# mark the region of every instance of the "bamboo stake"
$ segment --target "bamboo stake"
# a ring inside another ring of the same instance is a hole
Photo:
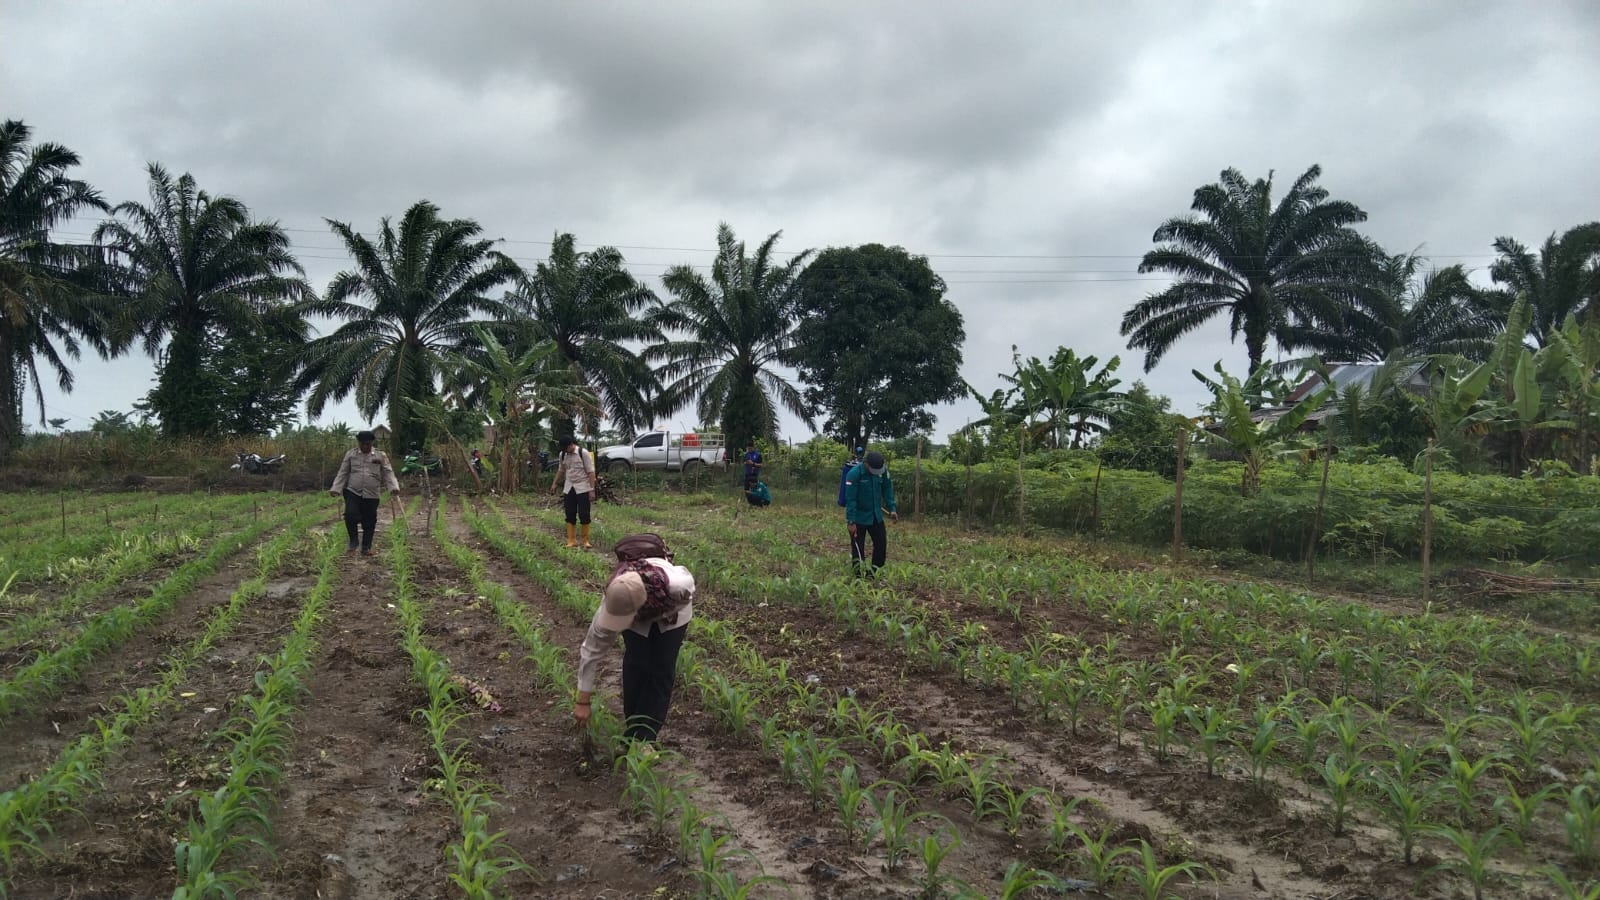
[[[1320,527],[1327,491],[1333,447],[1330,443],[1323,448],[1323,468],[1319,493],[1306,553],[1308,584],[1314,580],[1315,574],[1316,549],[1320,536]]]
[[[1175,481],[1173,546],[1172,553],[1174,562],[1180,561],[1182,557],[1182,500],[1185,464],[1185,455],[1187,434],[1185,426],[1180,426],[1177,438],[1177,464]]]
[[[923,439],[919,436],[917,440],[914,480],[914,493],[913,520],[920,523],[920,504],[921,494],[920,483]]]
[[[1422,598],[1425,606],[1431,602],[1431,546],[1433,525],[1432,506],[1432,460],[1435,442],[1430,438],[1425,456],[1422,563]]]
[[[1097,536],[1100,532],[1099,517],[1099,502],[1102,468],[1103,470],[1103,460],[1097,457],[1097,465],[1093,490],[1092,513],[1092,529]]]

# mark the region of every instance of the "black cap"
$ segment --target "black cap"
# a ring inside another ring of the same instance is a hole
[[[364,443],[370,443],[375,441],[375,435],[373,431],[369,430],[362,430],[356,434],[356,441]]]
[[[866,469],[870,474],[877,475],[882,475],[886,467],[884,457],[881,452],[875,451],[871,451],[866,455],[865,462]]]

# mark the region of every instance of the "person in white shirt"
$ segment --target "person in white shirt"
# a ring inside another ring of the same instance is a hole
[[[579,446],[574,436],[567,435],[559,439],[560,455],[556,468],[556,474],[550,489],[556,492],[558,483],[564,482],[560,490],[562,496],[566,523],[567,547],[577,546],[578,527],[581,522],[582,547],[591,548],[590,537],[592,503],[596,495],[595,461],[592,454]]]
[[[366,556],[374,556],[373,542],[381,493],[385,488],[398,497],[399,483],[386,454],[374,448],[375,436],[372,431],[363,430],[357,434],[358,448],[347,451],[343,458],[329,493],[345,500],[344,518],[348,535],[348,552],[355,553],[358,548],[358,525],[360,534],[359,551]]]

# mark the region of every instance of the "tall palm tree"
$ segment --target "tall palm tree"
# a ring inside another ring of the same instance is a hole
[[[472,220],[440,218],[437,206],[423,199],[412,206],[401,218],[398,233],[385,216],[375,243],[346,224],[328,219],[331,230],[342,240],[356,267],[335,275],[323,297],[304,304],[304,311],[345,321],[335,332],[307,344],[300,384],[309,388],[308,412],[318,416],[328,402],[354,394],[360,412],[371,419],[386,405],[393,449],[400,453],[427,440],[427,424],[406,400],[424,404],[437,394],[441,360],[448,354],[459,354],[477,343],[472,316],[479,313],[499,321],[516,321],[518,312],[501,299],[490,299],[487,292],[511,282],[520,271],[512,260],[493,249],[493,240],[474,240],[482,228]]]
[[[31,129],[20,121],[8,120],[0,125],[0,462],[8,458],[22,438],[22,397],[31,384],[40,409],[40,425],[46,421],[38,361],[53,368],[61,391],[71,391],[74,376],[63,357],[76,360],[80,354],[79,337],[104,352],[102,307],[77,279],[87,258],[83,248],[54,244],[49,232],[82,211],[107,209],[102,199],[86,182],[69,178],[68,171],[80,163],[76,153],[55,143],[31,144]]]
[[[107,248],[114,263],[111,277],[118,294],[128,299],[119,312],[111,348],[118,353],[139,339],[148,354],[161,360],[157,386],[149,398],[165,433],[176,436],[208,434],[219,429],[220,386],[206,374],[213,343],[219,336],[251,331],[274,307],[303,301],[313,295],[284,231],[276,223],[253,221],[246,205],[231,196],[210,197],[187,172],[174,180],[161,165],[148,165],[150,205],[128,201],[113,208],[113,217],[96,228],[95,241]]]
[[[655,343],[663,339],[660,331],[637,316],[657,298],[626,269],[622,254],[611,246],[578,253],[572,233],[557,233],[547,261],[538,263],[533,273],[521,279],[507,301],[532,320],[528,335],[530,345],[545,340],[553,342],[560,361],[599,397],[605,414],[624,433],[646,426],[657,410],[662,386],[649,364],[637,353],[623,345],[628,342]]]
[[[1499,257],[1490,267],[1491,279],[1506,288],[1498,298],[1501,306],[1507,310],[1518,295],[1527,296],[1532,313],[1528,336],[1540,347],[1547,344],[1553,332],[1561,328],[1569,315],[1600,317],[1600,222],[1592,222],[1570,229],[1559,237],[1551,233],[1536,255],[1514,238],[1500,237],[1493,243]]]
[[[1273,177],[1250,182],[1234,168],[1223,171],[1219,182],[1197,188],[1191,208],[1200,215],[1170,218],[1155,231],[1152,239],[1162,245],[1144,255],[1137,271],[1172,273],[1178,280],[1164,291],[1145,297],[1124,314],[1121,329],[1131,349],[1145,349],[1145,371],[1152,369],[1180,338],[1218,315],[1227,314],[1233,339],[1244,336],[1251,372],[1263,362],[1269,337],[1285,349],[1310,349],[1337,354],[1338,331],[1330,329],[1352,305],[1368,300],[1374,279],[1365,242],[1350,226],[1366,220],[1366,213],[1351,202],[1330,200],[1328,191],[1314,184],[1322,171],[1314,164],[1273,204]]]
[[[1389,254],[1373,246],[1377,290],[1368,293],[1371,302],[1350,308],[1343,322],[1345,346],[1341,358],[1350,362],[1420,357],[1447,354],[1480,361],[1488,357],[1503,322],[1480,290],[1473,286],[1461,264],[1422,273],[1425,259],[1415,254]],[[1307,336],[1302,342],[1315,342]]]
[[[773,248],[782,232],[774,232],[750,255],[725,222],[718,229],[718,254],[709,279],[689,265],[673,266],[662,279],[674,299],[655,308],[645,321],[662,330],[686,333],[682,340],[667,340],[646,349],[646,359],[664,362],[662,377],[672,381],[666,387],[668,409],[696,401],[700,421],[720,421],[729,446],[741,446],[755,438],[775,435],[779,404],[812,425],[814,420],[799,390],[775,370],[793,342],[799,275],[812,250],[799,253],[783,266],[773,264]]]

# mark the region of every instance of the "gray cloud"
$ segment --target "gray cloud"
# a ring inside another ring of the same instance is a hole
[[[322,284],[343,265],[324,216],[370,229],[422,196],[479,221],[517,257],[537,259],[555,230],[572,230],[583,242],[700,250],[626,250],[638,273],[652,277],[673,262],[708,263],[716,222],[726,220],[751,242],[782,228],[784,251],[878,240],[930,256],[968,320],[966,378],[986,391],[1009,365],[1011,346],[1042,357],[1062,343],[1103,358],[1122,353],[1130,380],[1142,365],[1116,333],[1123,309],[1160,284],[1133,271],[1159,221],[1186,210],[1193,190],[1226,167],[1288,179],[1319,161],[1327,188],[1369,211],[1367,231],[1384,244],[1482,268],[1501,233],[1528,241],[1596,217],[1597,45],[1600,22],[1587,3],[1402,5],[1375,1],[1337,4],[949,4],[387,4],[11,4],[0,10],[5,111],[84,157],[83,174],[113,200],[144,197],[143,163],[156,159],[290,227],[314,282]],[[149,362],[85,363],[74,396],[46,395],[51,406],[84,414],[127,406],[145,390]],[[1202,397],[1188,370],[1244,358],[1219,324],[1182,343],[1147,380],[1187,408]],[[942,411],[941,431],[963,422],[973,407],[958,403]]]

